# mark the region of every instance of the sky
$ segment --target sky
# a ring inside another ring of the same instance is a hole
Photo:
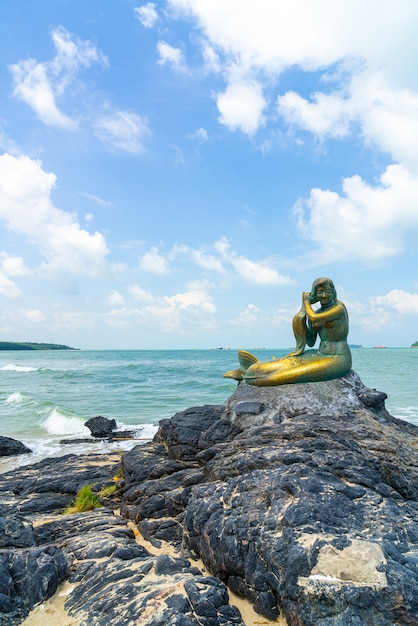
[[[364,345],[409,346],[418,339],[418,203],[418,3],[407,0],[291,0],[165,0],[143,3],[131,0],[1,0],[0,17],[0,340],[60,343],[83,349],[293,348],[292,317],[300,307],[301,296],[319,276],[331,277],[350,317],[349,343]]]

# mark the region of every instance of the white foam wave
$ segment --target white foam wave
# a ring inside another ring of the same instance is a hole
[[[26,372],[37,371],[38,368],[28,367],[30,366],[24,366],[13,364],[8,364],[0,368],[1,371],[9,371],[22,372]]]
[[[129,430],[137,433],[137,437],[141,439],[152,439],[157,431],[158,426],[153,424],[148,423],[134,424],[127,424],[116,420],[116,430],[121,431]]]
[[[23,402],[26,400],[26,396],[20,392],[14,392],[7,397],[6,400],[7,403],[16,404]]]
[[[50,435],[66,435],[70,436],[74,435],[81,436],[89,436],[90,432],[88,428],[84,426],[84,422],[78,417],[65,415],[56,408],[54,408],[46,419],[41,422],[41,426],[46,429]]]

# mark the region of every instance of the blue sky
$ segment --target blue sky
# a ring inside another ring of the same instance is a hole
[[[341,0],[292,0],[172,0],[141,3],[128,0],[41,0],[2,0],[0,12],[0,340],[57,342],[83,348],[129,348],[292,347],[291,319],[300,306],[301,295],[319,275],[332,277],[350,315],[350,342],[365,345],[408,346],[418,339],[418,75],[416,71],[418,4],[409,0]]]

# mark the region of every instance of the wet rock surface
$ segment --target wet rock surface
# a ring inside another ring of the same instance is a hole
[[[249,600],[260,614],[260,622],[269,623],[280,615],[292,626],[412,626],[418,624],[418,428],[389,415],[384,406],[385,393],[365,388],[355,373],[334,381],[258,389],[241,383],[225,405],[194,407],[162,421],[153,442],[137,446],[123,455],[69,455],[0,475],[0,626],[19,624],[34,605],[52,595],[63,579],[69,587],[65,609],[83,625],[133,624],[184,626],[244,625],[237,609],[229,604],[227,587]],[[83,484],[92,484],[95,492],[113,483],[121,465],[124,473],[115,493],[102,498],[103,508],[86,513],[60,514]],[[197,558],[203,561],[204,569],[196,567]]]
[[[32,450],[31,450],[21,442],[12,438],[0,436],[0,457],[14,456],[24,454],[32,453]]]

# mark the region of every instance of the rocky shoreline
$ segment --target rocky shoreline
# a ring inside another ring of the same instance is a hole
[[[410,626],[418,624],[418,427],[390,416],[384,406],[385,393],[365,388],[354,371],[339,380],[260,389],[241,384],[224,405],[195,406],[161,422],[154,440],[120,455],[72,455],[48,460],[0,475],[0,626],[21,625],[38,607],[65,585],[65,609],[73,624],[106,626],[110,624],[160,626],[249,626],[228,597],[228,589],[251,602],[263,623],[297,626]],[[117,492],[101,499],[103,507],[86,513],[62,514],[82,486],[92,483],[94,492],[116,483]]]

